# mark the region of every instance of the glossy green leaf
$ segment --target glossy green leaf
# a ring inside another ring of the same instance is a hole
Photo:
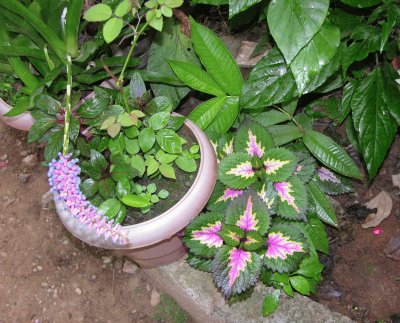
[[[259,60],[259,61],[252,70],[242,89],[240,99],[240,107],[246,109],[257,109],[290,100],[298,95],[295,81],[292,73],[287,69],[285,59],[277,48],[272,48],[266,56]]]
[[[140,150],[140,148],[139,143],[137,139],[130,140],[130,139],[125,138],[125,148],[128,153],[132,155],[133,155],[137,154]]]
[[[366,8],[377,5],[378,4],[382,2],[381,0],[339,0],[342,2],[350,6],[358,8]]]
[[[308,221],[306,225],[305,229],[309,236],[316,250],[320,251],[326,254],[329,254],[329,247],[327,234],[326,234],[324,226],[320,219],[319,220],[318,216],[312,213],[308,213],[307,215],[307,219]]]
[[[148,152],[154,145],[156,140],[156,136],[154,130],[150,128],[146,128],[141,131],[140,132],[138,137],[139,143],[139,145],[143,152]]]
[[[308,188],[310,199],[310,204],[311,208],[317,215],[321,220],[335,227],[339,226],[338,225],[336,215],[334,210],[331,204],[328,199],[325,195],[318,187],[314,182],[308,182]]]
[[[363,157],[367,167],[370,178],[375,176],[384,159],[397,131],[397,125],[396,121],[389,112],[387,101],[385,101],[385,87],[381,69],[376,67],[366,78],[361,81],[355,91],[351,101],[352,115],[355,128],[358,134],[358,139]]]
[[[238,95],[240,94],[243,83],[242,75],[236,62],[228,50],[219,38],[210,30],[200,24],[196,23],[194,19],[190,18],[192,37],[192,41],[196,52],[208,72],[217,83],[230,95]]]
[[[197,165],[195,160],[191,158],[183,156],[179,156],[175,161],[176,165],[181,169],[186,172],[190,172],[188,173],[195,172],[197,169]]]
[[[162,130],[158,131],[156,137],[158,145],[166,152],[170,154],[178,154],[182,152],[182,145],[180,137],[173,131],[169,129],[160,129]]]
[[[317,76],[322,69],[334,56],[339,45],[340,39],[340,30],[335,26],[326,20],[319,30],[305,47],[300,50],[300,51],[290,64],[291,70],[295,79],[299,93],[303,92],[309,82],[311,81],[312,77]]]
[[[271,2],[268,9],[267,19],[270,32],[286,60],[289,65],[303,47],[307,45],[313,37],[320,29],[327,15],[329,6],[329,0],[282,0]]]
[[[112,168],[111,175],[111,177],[116,181],[124,180],[122,179],[124,178],[130,179],[136,176],[138,172],[129,165],[127,164],[122,164],[124,163],[116,165]]]
[[[137,208],[141,208],[152,205],[152,203],[148,201],[144,198],[140,196],[134,194],[130,194],[125,196],[121,199],[124,204],[129,206]]]
[[[54,132],[49,136],[45,150],[44,154],[45,156],[46,161],[50,161],[53,159],[57,158],[57,154],[61,151],[63,144],[63,130],[61,129]]]
[[[130,127],[124,130],[125,135],[130,139],[133,139],[138,137],[139,133],[139,131],[137,127],[135,126],[131,126],[133,127]]]
[[[60,113],[62,109],[61,105],[62,104],[50,96],[45,94],[42,94],[35,98],[35,107],[45,112],[50,115],[54,115],[55,116]]]
[[[146,168],[144,158],[139,155],[134,155],[136,156],[132,156],[130,162],[131,167],[135,169],[140,177],[144,175]]]
[[[322,163],[333,170],[343,175],[354,178],[361,179],[362,177],[359,170],[357,166],[354,162],[343,149],[330,138],[318,132],[310,130],[305,130],[303,138],[303,142],[314,157],[315,157]]]
[[[262,308],[262,313],[264,317],[265,317],[273,313],[277,308],[279,304],[280,291],[279,289],[275,289],[274,291],[266,295],[263,301]]]
[[[108,106],[110,102],[110,98],[100,95],[96,95],[96,97],[92,99],[87,100],[77,109],[77,113],[83,118],[90,118],[88,119],[94,118],[100,115]]]
[[[229,19],[233,18],[235,16],[240,13],[257,4],[261,2],[263,0],[229,0]]]
[[[90,153],[90,162],[93,167],[97,170],[102,171],[106,169],[108,164],[104,156],[100,153],[95,150],[92,149]]]
[[[117,122],[121,124],[121,126],[125,127],[129,127],[135,125],[136,123],[130,116],[127,112],[120,114],[118,117]]]
[[[393,28],[395,25],[398,18],[399,12],[396,12],[394,8],[389,6],[387,18],[386,22],[382,25],[382,26],[380,49],[381,54],[384,48],[384,47],[388,40],[390,35],[392,32]]]
[[[108,20],[112,15],[112,9],[108,5],[100,3],[93,6],[88,9],[84,15],[84,19],[91,22],[95,22]]]
[[[286,124],[288,125],[279,125],[269,126],[268,131],[271,135],[274,141],[275,145],[276,146],[280,146],[302,137],[302,133],[297,126],[290,124]]]
[[[180,79],[188,86],[195,90],[205,93],[217,96],[226,96],[226,93],[214,79],[206,72],[199,67],[195,65],[188,62],[168,61],[171,68],[177,76]]]
[[[149,176],[155,173],[159,170],[160,163],[154,159],[150,159],[148,163],[146,165],[147,167],[146,172],[147,176]]]
[[[231,127],[235,121],[238,115],[239,111],[239,97],[227,97],[222,107],[219,112],[205,130],[208,133],[212,133],[221,135],[227,132]]]
[[[310,293],[310,286],[306,278],[302,276],[296,275],[298,276],[291,276],[289,279],[290,282],[294,289],[300,293],[304,295],[309,295]]]
[[[48,117],[44,118],[42,118],[38,120],[36,120],[29,131],[28,136],[28,143],[31,143],[40,139],[45,133],[47,131],[51,128],[56,125],[56,119]]]
[[[226,100],[226,97],[216,97],[204,102],[198,106],[189,114],[188,118],[197,124],[200,128],[204,130],[214,119],[218,114],[222,108]]]
[[[151,116],[148,121],[149,127],[155,131],[162,129],[166,127],[169,121],[170,117],[170,113],[164,112],[158,112]]]
[[[110,219],[112,219],[116,216],[119,211],[121,207],[121,205],[119,201],[115,199],[108,199],[101,204],[98,209],[99,211],[100,212]]]
[[[82,192],[85,196],[87,198],[89,198],[95,195],[98,190],[98,186],[97,182],[90,178],[88,178],[82,182],[80,186],[80,188]]]
[[[116,189],[116,193],[117,197],[121,199],[123,197],[129,194],[131,190],[130,180],[127,178],[123,178],[117,182]]]
[[[102,197],[106,199],[114,197],[115,182],[110,178],[106,178],[98,182],[99,192],[99,193]]]
[[[123,27],[123,20],[119,18],[112,18],[107,21],[103,27],[103,32],[104,40],[108,43],[110,43],[118,37]]]

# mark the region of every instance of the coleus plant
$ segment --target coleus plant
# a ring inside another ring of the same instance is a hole
[[[273,312],[278,305],[279,295],[281,288],[288,296],[293,296],[293,289],[305,295],[315,291],[316,284],[321,280],[321,272],[324,266],[319,262],[317,251],[328,253],[328,243],[322,222],[337,227],[335,212],[325,194],[341,194],[349,192],[351,188],[343,177],[324,167],[318,167],[316,162],[303,147],[294,145],[290,148],[275,147],[274,142],[267,129],[256,122],[245,120],[234,136],[228,135],[219,138],[214,143],[220,160],[218,175],[219,182],[207,207],[208,211],[200,215],[187,227],[184,241],[190,252],[188,263],[198,269],[211,273],[215,283],[227,299],[234,299],[248,296],[256,282],[260,279],[267,285],[275,287],[276,291],[266,296],[263,306],[263,314],[267,315]]]

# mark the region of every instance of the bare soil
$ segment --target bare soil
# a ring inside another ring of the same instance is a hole
[[[333,310],[346,315],[359,322],[399,322],[400,312],[400,262],[386,256],[384,250],[391,238],[400,234],[400,201],[399,188],[394,188],[391,176],[400,173],[400,139],[398,135],[378,175],[371,185],[364,183],[354,183],[355,192],[345,196],[337,197],[344,209],[356,203],[363,204],[367,202],[383,190],[389,193],[393,202],[393,207],[390,215],[379,226],[382,232],[378,235],[373,234],[373,229],[362,229],[361,224],[369,212],[365,213],[361,210],[350,215],[348,211],[339,217],[340,230],[332,230],[330,234],[331,242],[330,246],[331,256],[326,258],[325,278],[317,293],[317,300]]]
[[[42,148],[26,144],[26,134],[9,128],[0,122],[0,314],[0,322],[163,322],[167,321],[184,322],[188,320],[188,316],[184,313],[165,295],[160,295],[144,273],[139,269],[130,274],[122,271],[125,259],[114,258],[108,251],[90,247],[71,236],[63,227],[54,210],[42,208],[42,197],[49,189],[47,182],[46,168],[39,164],[42,153]],[[39,155],[39,161],[30,167],[21,161],[27,155]]]

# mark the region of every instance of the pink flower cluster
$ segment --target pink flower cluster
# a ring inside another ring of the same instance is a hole
[[[99,236],[103,235],[107,239],[111,237],[113,242],[123,244],[127,243],[127,237],[122,233],[120,224],[116,223],[115,225],[113,220],[110,220],[98,211],[98,209],[89,202],[80,190],[80,180],[79,175],[81,170],[77,164],[79,159],[71,159],[72,155],[70,154],[63,156],[60,152],[58,161],[54,159],[49,165],[48,176],[52,192],[57,193],[58,198],[63,201],[66,209],[83,224],[87,225],[90,230],[95,229]]]

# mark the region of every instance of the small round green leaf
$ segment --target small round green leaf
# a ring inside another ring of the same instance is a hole
[[[156,184],[152,183],[148,185],[147,184],[147,189],[148,193],[152,194],[156,192],[157,189]]]
[[[153,204],[144,198],[140,196],[134,194],[130,194],[126,196],[125,196],[121,199],[123,203],[129,206],[139,208],[143,208],[147,206],[151,206]]]
[[[275,290],[271,293],[267,295],[266,296],[263,301],[262,309],[262,313],[264,317],[265,317],[271,314],[275,311],[279,304],[280,290],[278,289],[276,290]]]
[[[119,201],[115,199],[108,199],[101,204],[98,209],[102,213],[110,219],[114,218],[117,214],[119,211],[121,207],[121,205]]]
[[[169,192],[163,189],[158,193],[158,197],[162,199],[164,199],[168,198],[169,194]]]
[[[123,0],[117,7],[114,12],[117,17],[122,17],[124,16],[131,10],[132,6],[132,5],[130,0]]]
[[[293,288],[300,293],[304,295],[309,295],[310,291],[310,287],[309,283],[305,277],[301,276],[293,276],[289,278],[289,280]]]
[[[175,179],[176,179],[175,172],[172,166],[173,165],[167,164],[162,164],[159,168],[160,171],[163,176],[168,178]]]
[[[118,37],[123,27],[123,20],[119,18],[112,18],[106,22],[103,28],[103,32],[104,40],[108,43],[110,43]]]
[[[84,19],[90,22],[98,22],[108,20],[112,15],[112,10],[108,5],[100,3],[89,8],[84,15]]]
[[[197,170],[197,165],[195,160],[191,158],[183,156],[179,156],[175,161],[176,165],[182,170],[189,173],[194,172]]]

